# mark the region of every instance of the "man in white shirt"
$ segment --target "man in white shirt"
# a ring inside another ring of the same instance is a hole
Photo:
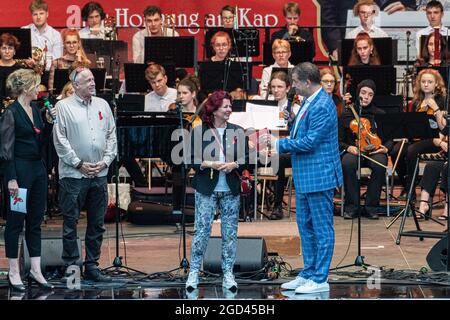
[[[59,198],[59,204],[63,213],[63,245],[62,258],[67,267],[76,263],[80,256],[77,244],[77,225],[81,210],[84,206],[87,210],[87,225],[85,239],[86,256],[84,262],[84,279],[102,283],[112,279],[102,274],[98,267],[104,230],[104,217],[107,207],[108,200],[107,187],[107,178],[108,168],[115,158],[117,153],[117,143],[115,121],[108,103],[104,100],[95,96],[95,81],[92,72],[86,68],[76,68],[70,76],[75,92],[72,96],[63,99],[56,104],[57,118],[53,131],[55,149],[59,157],[59,181],[60,185]]]
[[[179,36],[178,32],[173,29],[169,27],[163,27],[163,22],[162,13],[160,8],[156,6],[148,6],[144,11],[144,21],[145,29],[137,32],[133,37],[132,41],[133,63],[145,63],[144,59],[145,37],[158,36]]]
[[[104,10],[100,4],[96,2],[89,2],[83,6],[81,14],[82,15],[82,19],[86,22],[86,26],[79,31],[80,37],[83,39],[105,39],[105,33],[104,20],[106,16]]]
[[[426,15],[430,25],[427,27],[418,31],[416,34],[416,43],[417,55],[420,56],[420,40],[422,36],[426,36],[433,32],[435,28],[439,28],[441,35],[446,36],[450,35],[449,29],[442,24],[442,20],[444,13],[442,3],[436,0],[432,0],[427,3],[426,8]]]
[[[48,4],[43,0],[34,0],[29,4],[29,9],[32,15],[32,24],[22,27],[25,28],[31,29],[31,39],[33,47],[37,47],[43,50],[45,55],[45,66],[46,70],[50,69],[53,60],[60,58],[63,52],[63,45],[60,33],[46,23],[49,15],[48,10]]]
[[[169,88],[167,85],[167,76],[165,70],[161,65],[155,64],[150,64],[145,71],[145,76],[151,87],[153,91],[149,93],[145,96],[145,111],[150,112],[167,112],[169,105],[175,102],[177,97],[177,90],[173,88]]]
[[[359,33],[363,32],[368,33],[371,38],[378,38],[389,37],[387,33],[380,28],[374,25],[374,18],[378,13],[378,8],[373,0],[362,0],[357,2],[353,8],[353,13],[355,17],[359,17],[361,25],[350,31],[347,31],[346,38],[349,39],[354,39]]]

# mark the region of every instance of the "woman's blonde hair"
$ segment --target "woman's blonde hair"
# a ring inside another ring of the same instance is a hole
[[[6,82],[7,87],[11,92],[14,97],[18,97],[20,95],[24,93],[32,92],[40,84],[41,80],[40,75],[31,69],[18,69],[9,75]]]
[[[446,96],[446,90],[444,81],[442,77],[438,71],[434,69],[428,68],[429,69],[424,69],[420,71],[416,79],[415,83],[413,100],[412,101],[413,104],[417,102],[421,102],[423,101],[425,96],[422,90],[421,89],[421,80],[424,74],[432,74],[436,82],[435,93],[435,94],[443,96]]]
[[[73,89],[72,90],[72,91],[74,90],[73,85],[71,81],[68,81],[64,86],[61,92],[61,98],[63,99],[69,96],[68,94],[69,90]]]

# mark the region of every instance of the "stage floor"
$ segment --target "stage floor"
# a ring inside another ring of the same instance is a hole
[[[392,217],[381,216],[379,220],[361,219],[361,252],[367,264],[382,267],[379,286],[374,289],[367,282],[368,272],[363,272],[361,267],[352,267],[330,274],[331,290],[329,294],[318,298],[341,299],[372,298],[376,299],[409,298],[450,298],[449,274],[421,273],[429,269],[425,258],[438,239],[427,238],[422,241],[414,237],[402,237],[400,245],[395,243],[400,223],[399,219],[390,229],[386,228]],[[179,267],[183,255],[182,234],[180,228],[174,225],[134,225],[125,221],[121,223],[119,255],[124,257],[123,263],[150,276],[134,282],[131,277],[121,277],[110,284],[102,284],[94,286],[87,282],[82,281],[82,291],[70,290],[56,280],[52,280],[57,286],[53,293],[41,295],[37,287],[25,294],[13,295],[9,292],[6,280],[0,280],[0,299],[84,299],[92,298],[111,299],[176,299],[197,298],[193,296],[187,296],[184,287],[184,275],[182,271],[168,272]],[[209,278],[198,290],[198,299],[302,299],[301,295],[283,295],[280,290],[280,284],[291,279],[302,265],[300,242],[294,213],[289,217],[275,221],[259,218],[252,222],[240,222],[238,236],[243,237],[264,237],[271,258],[277,257],[285,262],[278,279],[269,281],[256,278],[249,280],[238,279],[239,287],[237,294],[233,296],[222,292],[220,278]],[[336,237],[332,268],[353,263],[357,254],[357,220],[345,220],[339,216],[335,216],[335,233]],[[115,223],[109,223],[104,238],[100,263],[101,269],[110,266],[116,255]],[[43,227],[43,237],[61,236],[62,217],[57,216],[46,221]],[[432,231],[444,231],[446,228],[429,220],[420,222],[421,229]],[[4,255],[3,230],[0,230],[0,269],[7,271],[7,261]],[[186,228],[187,258],[189,257],[193,226],[189,224]],[[79,224],[79,236],[83,239],[87,218],[81,217]],[[213,223],[212,236],[220,236],[220,220]],[[414,230],[414,222],[412,217],[407,217],[405,230]],[[442,209],[435,209],[432,213],[436,216],[441,215]]]

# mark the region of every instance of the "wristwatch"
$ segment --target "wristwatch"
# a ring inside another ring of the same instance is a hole
[[[76,169],[80,169],[82,166],[84,162],[82,159],[76,167]]]

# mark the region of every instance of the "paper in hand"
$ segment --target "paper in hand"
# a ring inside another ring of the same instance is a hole
[[[13,211],[26,214],[27,212],[26,204],[27,202],[27,189],[23,188],[19,188],[19,190],[17,196],[13,197],[11,197],[10,202],[10,207],[11,211]]]

